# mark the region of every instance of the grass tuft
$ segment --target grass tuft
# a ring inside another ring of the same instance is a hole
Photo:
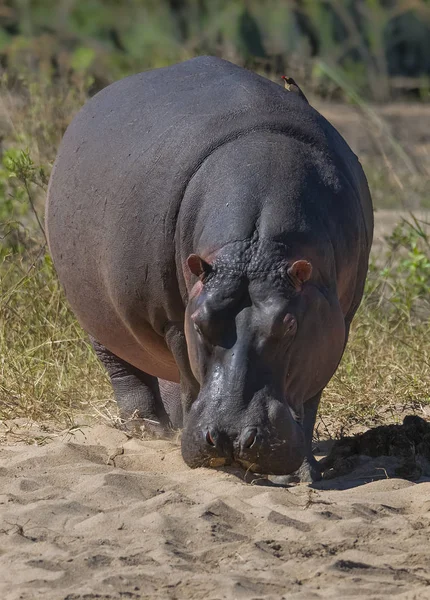
[[[11,253],[3,257],[0,263],[0,357],[0,420],[23,417],[37,420],[54,420],[63,424],[71,424],[76,414],[95,414],[95,407],[103,407],[111,395],[108,382],[85,336],[68,307],[54,272],[52,262],[43,247],[25,255]]]

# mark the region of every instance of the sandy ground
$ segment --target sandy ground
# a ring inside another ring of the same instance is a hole
[[[390,478],[390,459],[363,459],[353,473],[312,486],[275,487],[265,480],[244,483],[243,474],[200,469],[191,471],[183,464],[177,442],[135,440],[106,425],[86,427],[72,433],[54,434],[21,424],[1,424],[0,469],[0,598],[10,600],[166,599],[254,599],[387,598],[391,596],[404,600],[430,598],[430,476],[416,482]]]

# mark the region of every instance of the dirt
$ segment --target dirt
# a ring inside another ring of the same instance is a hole
[[[410,471],[399,477],[390,477],[390,469],[410,455],[408,443],[428,457],[428,423],[413,419],[400,426],[378,429],[336,446],[337,458],[344,462],[354,456],[353,470],[316,484],[280,487],[258,477],[245,484],[243,472],[231,470],[188,469],[182,460],[178,441],[130,439],[125,433],[103,424],[62,433],[34,423],[12,422],[0,426],[3,442],[0,448],[0,598],[7,600],[42,600],[197,599],[300,599],[349,598],[384,599],[393,595],[402,600],[430,598],[429,549],[430,505],[430,476]],[[388,456],[370,456],[388,451]]]

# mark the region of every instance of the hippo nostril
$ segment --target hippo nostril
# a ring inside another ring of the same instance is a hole
[[[215,442],[209,430],[208,430],[206,434],[206,441],[209,445],[214,447],[215,446]]]
[[[248,449],[252,447],[254,444],[256,440],[256,432],[257,431],[253,430],[249,432],[245,438],[243,443],[243,447]]]

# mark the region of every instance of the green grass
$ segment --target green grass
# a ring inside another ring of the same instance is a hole
[[[388,166],[382,162],[382,157],[368,157],[364,156],[361,160],[372,193],[373,203],[376,208],[387,209],[397,209],[402,208],[406,210],[415,209],[430,209],[430,195],[428,192],[428,179],[424,172],[419,174],[401,170],[392,164]]]

